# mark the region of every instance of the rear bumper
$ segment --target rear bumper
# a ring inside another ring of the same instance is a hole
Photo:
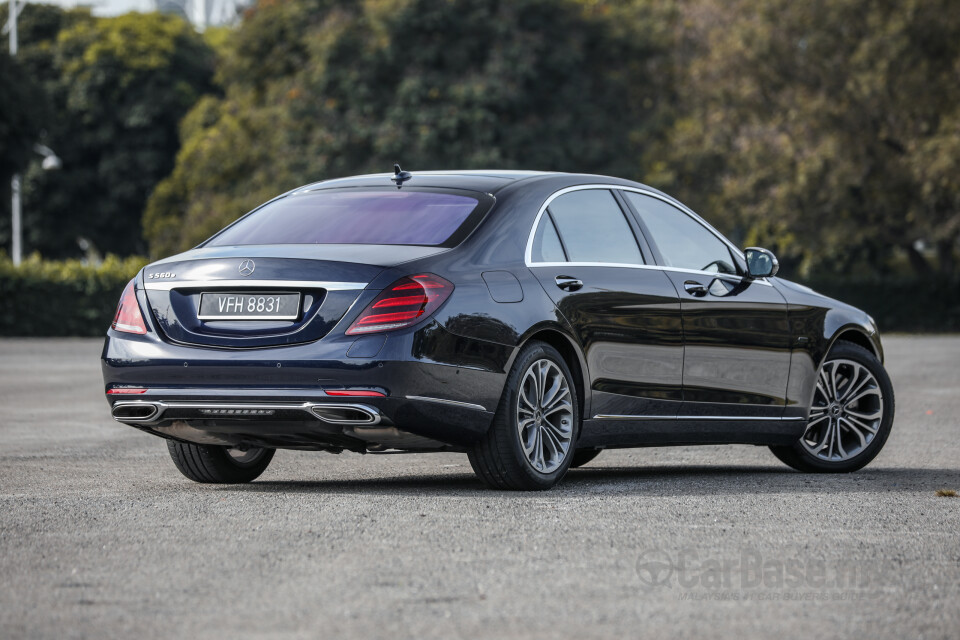
[[[499,358],[478,359],[477,354],[492,351],[470,340],[468,345],[435,324],[408,335],[388,335],[374,358],[350,357],[356,340],[346,337],[299,345],[261,349],[233,350],[191,347],[164,342],[151,332],[143,336],[109,333],[104,346],[102,361],[105,391],[134,387],[146,390],[141,393],[106,396],[114,414],[122,422],[158,435],[199,442],[205,433],[212,442],[288,448],[368,450],[371,442],[381,446],[389,441],[401,449],[437,448],[415,438],[397,439],[397,434],[408,434],[458,448],[472,443],[489,428],[506,377],[497,361],[510,355],[494,348]],[[339,388],[364,388],[384,393],[383,397],[338,397],[326,393]],[[418,352],[424,342],[444,346],[429,356]],[[358,419],[338,420],[346,414]]]

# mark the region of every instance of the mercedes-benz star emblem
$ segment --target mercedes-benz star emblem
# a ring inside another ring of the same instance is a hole
[[[254,272],[255,268],[255,261],[247,259],[240,263],[239,267],[239,271],[242,276],[249,276]]]

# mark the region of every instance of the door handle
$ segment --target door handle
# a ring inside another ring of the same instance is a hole
[[[583,283],[581,280],[568,276],[559,275],[555,279],[557,285],[560,289],[571,292],[579,290],[583,287]]]
[[[690,280],[684,283],[684,288],[686,292],[695,297],[704,297],[707,293],[707,288],[702,284],[698,282]]]

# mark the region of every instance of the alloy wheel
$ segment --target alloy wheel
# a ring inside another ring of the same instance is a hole
[[[875,377],[864,365],[849,359],[836,359],[825,362],[819,373],[814,399],[805,433],[800,442],[808,452],[820,459],[831,462],[841,462],[849,460],[861,453],[875,438],[880,428],[884,411],[884,401],[880,387]]]
[[[517,403],[517,426],[523,452],[531,466],[540,473],[550,474],[562,465],[569,452],[573,436],[573,405],[569,383],[559,366],[549,359],[539,359],[529,366],[522,377]]]

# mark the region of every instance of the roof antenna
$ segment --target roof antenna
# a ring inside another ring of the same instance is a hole
[[[407,171],[403,171],[398,163],[394,163],[394,176],[390,179],[396,183],[398,189],[402,188],[402,183],[412,178],[412,174]]]

